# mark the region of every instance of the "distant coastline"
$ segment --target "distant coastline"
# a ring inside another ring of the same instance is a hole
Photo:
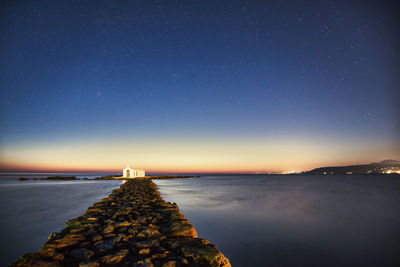
[[[320,167],[312,170],[300,173],[300,174],[311,175],[341,175],[364,174],[400,174],[400,161],[394,160],[383,160],[383,161],[375,163],[355,165],[341,166]]]

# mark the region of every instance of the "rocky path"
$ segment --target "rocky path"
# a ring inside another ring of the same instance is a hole
[[[41,250],[21,256],[12,266],[144,266],[152,267],[195,266],[231,266],[227,258],[214,245],[203,239],[197,237],[197,233],[195,229],[179,210],[176,204],[172,204],[163,200],[160,195],[155,184],[150,179],[136,179],[128,181],[113,191],[111,195],[89,208],[85,214],[67,222],[66,227],[60,232],[51,234]]]

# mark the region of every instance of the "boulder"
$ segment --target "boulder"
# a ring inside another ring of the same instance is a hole
[[[167,262],[162,265],[162,267],[176,267],[176,261],[169,261]]]
[[[100,235],[96,234],[92,236],[92,241],[95,242],[102,240],[104,238]]]
[[[109,234],[113,232],[114,232],[115,228],[113,225],[109,225],[102,231],[106,234]]]
[[[101,258],[101,262],[104,264],[118,264],[122,262],[129,254],[129,250],[125,249],[124,249],[122,250],[121,250],[115,254],[109,255],[107,255]]]
[[[70,253],[73,258],[80,261],[85,260],[89,260],[95,253],[92,251],[88,249],[84,248],[77,248],[79,249],[72,250]]]
[[[79,263],[79,267],[100,267],[100,264],[96,261],[84,261],[86,262],[81,262]]]
[[[166,229],[168,238],[169,237],[174,237],[183,236],[196,238],[197,236],[197,232],[193,226],[186,220],[183,220],[179,221],[173,221]]]
[[[58,249],[65,248],[77,245],[81,242],[86,239],[86,237],[82,235],[78,234],[68,234],[63,237],[64,238],[54,240],[50,245],[53,246]]]
[[[148,248],[143,248],[145,249],[140,249],[138,254],[141,255],[146,255],[150,253],[150,249]]]
[[[100,241],[96,243],[95,244],[96,248],[100,250],[102,249],[105,250],[110,250],[115,247],[114,246],[115,244],[113,240],[109,240],[105,241]]]

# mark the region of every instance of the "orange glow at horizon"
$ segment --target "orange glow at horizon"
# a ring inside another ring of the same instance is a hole
[[[352,140],[343,141],[327,140],[314,138],[298,137],[294,140],[286,137],[278,138],[251,138],[245,139],[223,138],[207,139],[173,138],[155,141],[150,139],[131,140],[127,138],[122,138],[117,141],[93,140],[63,142],[26,144],[3,146],[0,152],[0,171],[11,170],[15,171],[92,172],[120,172],[128,163],[132,167],[144,168],[147,172],[160,173],[280,173],[290,170],[309,170],[316,167],[331,165],[366,163],[391,157],[396,157],[400,156],[391,152],[389,145],[384,150],[381,143],[378,147],[371,144],[360,143],[356,146]]]

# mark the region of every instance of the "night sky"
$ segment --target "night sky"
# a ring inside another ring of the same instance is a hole
[[[186,172],[269,172],[307,169],[324,165],[367,163],[388,158],[400,159],[399,132],[399,31],[398,8],[387,1],[115,1],[2,1],[0,11],[0,170],[120,170],[127,164],[151,171]]]

